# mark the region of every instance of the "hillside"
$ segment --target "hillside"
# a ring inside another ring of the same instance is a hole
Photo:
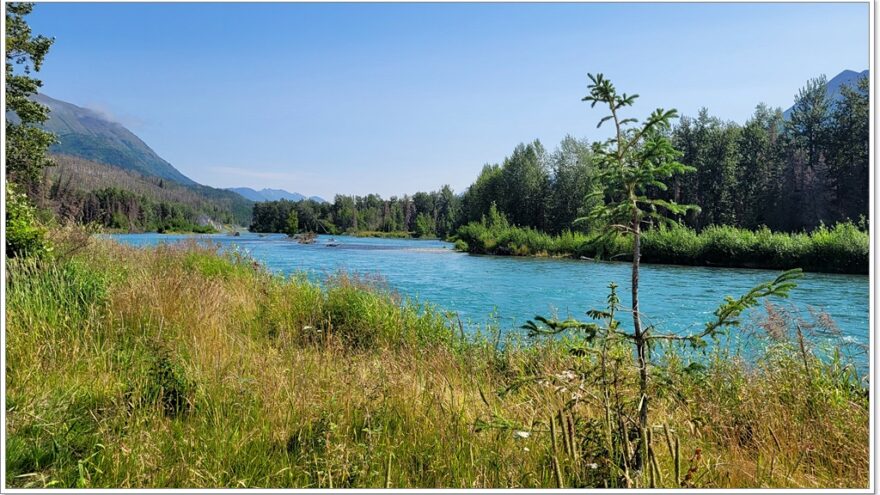
[[[159,156],[136,135],[120,124],[107,119],[97,112],[68,103],[39,93],[33,98],[50,109],[50,117],[43,127],[47,130],[56,134],[59,142],[50,148],[50,152],[78,157],[135,171],[145,175],[150,175],[172,180],[185,185],[197,185],[194,181],[188,178]]]
[[[121,214],[127,218],[140,216],[143,221],[144,202],[161,209],[164,204],[167,210],[178,210],[183,218],[195,225],[235,224],[246,225],[250,222],[252,202],[226,191],[199,185],[186,186],[163,178],[141,174],[134,171],[66,155],[53,155],[56,166],[47,169],[46,200],[53,209],[66,219],[83,222],[96,221],[108,225],[114,214]],[[125,202],[109,202],[105,200],[110,190],[130,192]],[[142,223],[130,222],[129,228],[137,230],[144,228]]]

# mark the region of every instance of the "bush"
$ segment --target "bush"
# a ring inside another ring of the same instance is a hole
[[[765,228],[754,231],[728,226],[710,226],[699,232],[683,226],[661,227],[644,231],[642,235],[642,261],[648,263],[784,269],[799,267],[811,271],[853,273],[868,273],[869,235],[850,222],[836,224],[833,228],[821,226],[811,233],[778,233]],[[481,254],[528,256],[554,256],[631,260],[632,238],[620,236],[603,240],[600,236],[566,230],[555,237],[530,228],[511,226],[502,218],[472,222],[459,228],[456,249]]]
[[[7,257],[45,257],[51,254],[52,249],[47,237],[47,229],[37,221],[35,208],[30,204],[26,195],[17,191],[13,184],[7,181],[6,186],[6,251]]]

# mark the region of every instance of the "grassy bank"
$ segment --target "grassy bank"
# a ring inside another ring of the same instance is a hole
[[[87,246],[68,249],[59,244],[55,261],[10,260],[7,264],[7,466],[7,484],[18,487],[488,487],[622,486],[757,487],[866,487],[868,482],[868,399],[852,368],[802,352],[778,331],[787,324],[776,320],[777,339],[751,364],[722,349],[712,349],[697,367],[670,350],[651,372],[654,469],[622,475],[604,448],[611,403],[621,421],[636,409],[635,371],[626,353],[612,363],[598,363],[592,355],[572,356],[552,341],[497,343],[491,335],[466,339],[441,313],[411,304],[376,283],[337,275],[323,289],[301,278],[280,278],[248,259],[191,244],[138,250],[106,240],[92,240]],[[603,400],[597,377],[613,378],[615,400]],[[552,420],[564,409],[563,423]]]
[[[642,237],[642,262],[650,263],[779,269],[802,268],[807,271],[868,274],[869,235],[850,223],[841,223],[829,228],[823,226],[809,233],[778,233],[765,229],[753,231],[726,226],[711,226],[698,233],[686,227],[661,228],[644,231]],[[594,242],[591,235],[570,231],[554,236],[533,229],[473,222],[458,229],[458,249],[474,253],[499,255],[580,257],[631,260],[631,238],[622,238],[613,242]]]

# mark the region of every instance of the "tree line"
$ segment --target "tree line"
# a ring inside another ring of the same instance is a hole
[[[696,169],[695,174],[674,174],[666,191],[657,191],[658,198],[684,204],[697,204],[700,208],[678,218],[687,226],[700,230],[711,225],[727,225],[750,229],[766,226],[774,230],[789,232],[814,229],[820,225],[850,220],[856,222],[868,217],[869,181],[869,85],[867,77],[860,79],[854,86],[842,86],[840,99],[834,102],[827,94],[827,82],[823,76],[809,81],[796,97],[790,116],[786,119],[781,109],[758,105],[752,117],[743,125],[713,117],[703,108],[695,118],[685,117],[665,133],[680,153],[679,162]],[[596,166],[594,144],[568,136],[553,153],[547,153],[539,141],[519,145],[502,164],[487,165],[462,197],[462,213],[459,224],[480,220],[494,203],[513,225],[555,233],[570,229],[585,231],[603,226],[575,220],[585,216],[603,198],[590,194],[597,191],[599,170]]]
[[[655,191],[657,198],[682,204],[695,204],[701,208],[676,216],[681,223],[699,231],[711,225],[726,225],[749,229],[768,227],[774,231],[797,232],[849,220],[858,223],[868,217],[869,121],[868,78],[863,78],[851,86],[843,86],[838,100],[827,96],[827,82],[824,76],[809,81],[798,93],[788,119],[780,109],[760,104],[745,124],[721,120],[702,108],[696,117],[683,117],[673,126],[662,131],[681,155],[677,159],[696,172],[671,176],[668,189]],[[588,232],[604,228],[593,221],[582,221],[595,206],[607,200],[599,193],[601,166],[597,165],[596,144],[567,135],[552,152],[539,141],[519,144],[501,163],[485,165],[473,184],[457,196],[448,185],[437,191],[387,199],[373,194],[365,196],[337,196],[332,204],[323,205],[308,201],[286,205],[281,202],[258,203],[254,208],[252,230],[263,232],[284,232],[290,209],[297,209],[299,229],[320,232],[406,232],[419,237],[449,237],[464,225],[484,219],[493,205],[513,226],[531,228],[554,234],[569,230]]]
[[[371,194],[363,196],[336,195],[333,203],[320,203],[312,200],[292,201],[284,200],[255,203],[253,210],[253,217],[250,230],[256,232],[279,232],[290,233],[291,217],[296,217],[297,231],[335,234],[345,232],[406,232],[417,237],[438,237],[445,238],[453,234],[458,225],[460,199],[447,184],[439,190],[383,199],[379,195]]]

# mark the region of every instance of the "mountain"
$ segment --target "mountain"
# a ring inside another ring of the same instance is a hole
[[[850,70],[843,71],[827,82],[827,89],[826,94],[833,104],[842,99],[841,87],[847,85],[854,87],[858,80],[862,77],[866,77],[870,74],[868,69],[861,72],[857,72]],[[790,117],[793,107],[789,107],[783,114],[786,119]]]
[[[49,172],[59,180],[63,179],[68,193],[65,197],[73,198],[78,193],[88,193],[108,188],[114,188],[132,192],[151,201],[184,206],[193,215],[206,215],[216,222],[249,225],[252,202],[232,192],[199,184],[187,177],[162,158],[137,136],[119,123],[113,122],[98,112],[38,93],[33,99],[49,108],[49,118],[42,127],[56,135],[59,142],[49,149],[60,166]],[[6,114],[10,121],[17,121],[15,114]]]
[[[283,199],[296,202],[306,199],[312,199],[318,197],[307,198],[302,194],[295,192],[292,193],[282,189],[275,189],[265,188],[259,191],[245,187],[239,187],[237,188],[228,188],[228,190],[235,192],[248,199],[257,202],[282,200]]]
[[[321,197],[317,196],[312,196],[308,198],[308,199],[317,203],[328,203],[328,201],[327,201]]]
[[[184,185],[197,185],[194,181],[184,175],[163,159],[136,135],[120,124],[112,121],[95,111],[37,93],[34,100],[48,107],[50,119],[42,127],[56,135],[59,141],[50,148],[51,153],[73,156],[134,171],[144,175],[169,179]]]

